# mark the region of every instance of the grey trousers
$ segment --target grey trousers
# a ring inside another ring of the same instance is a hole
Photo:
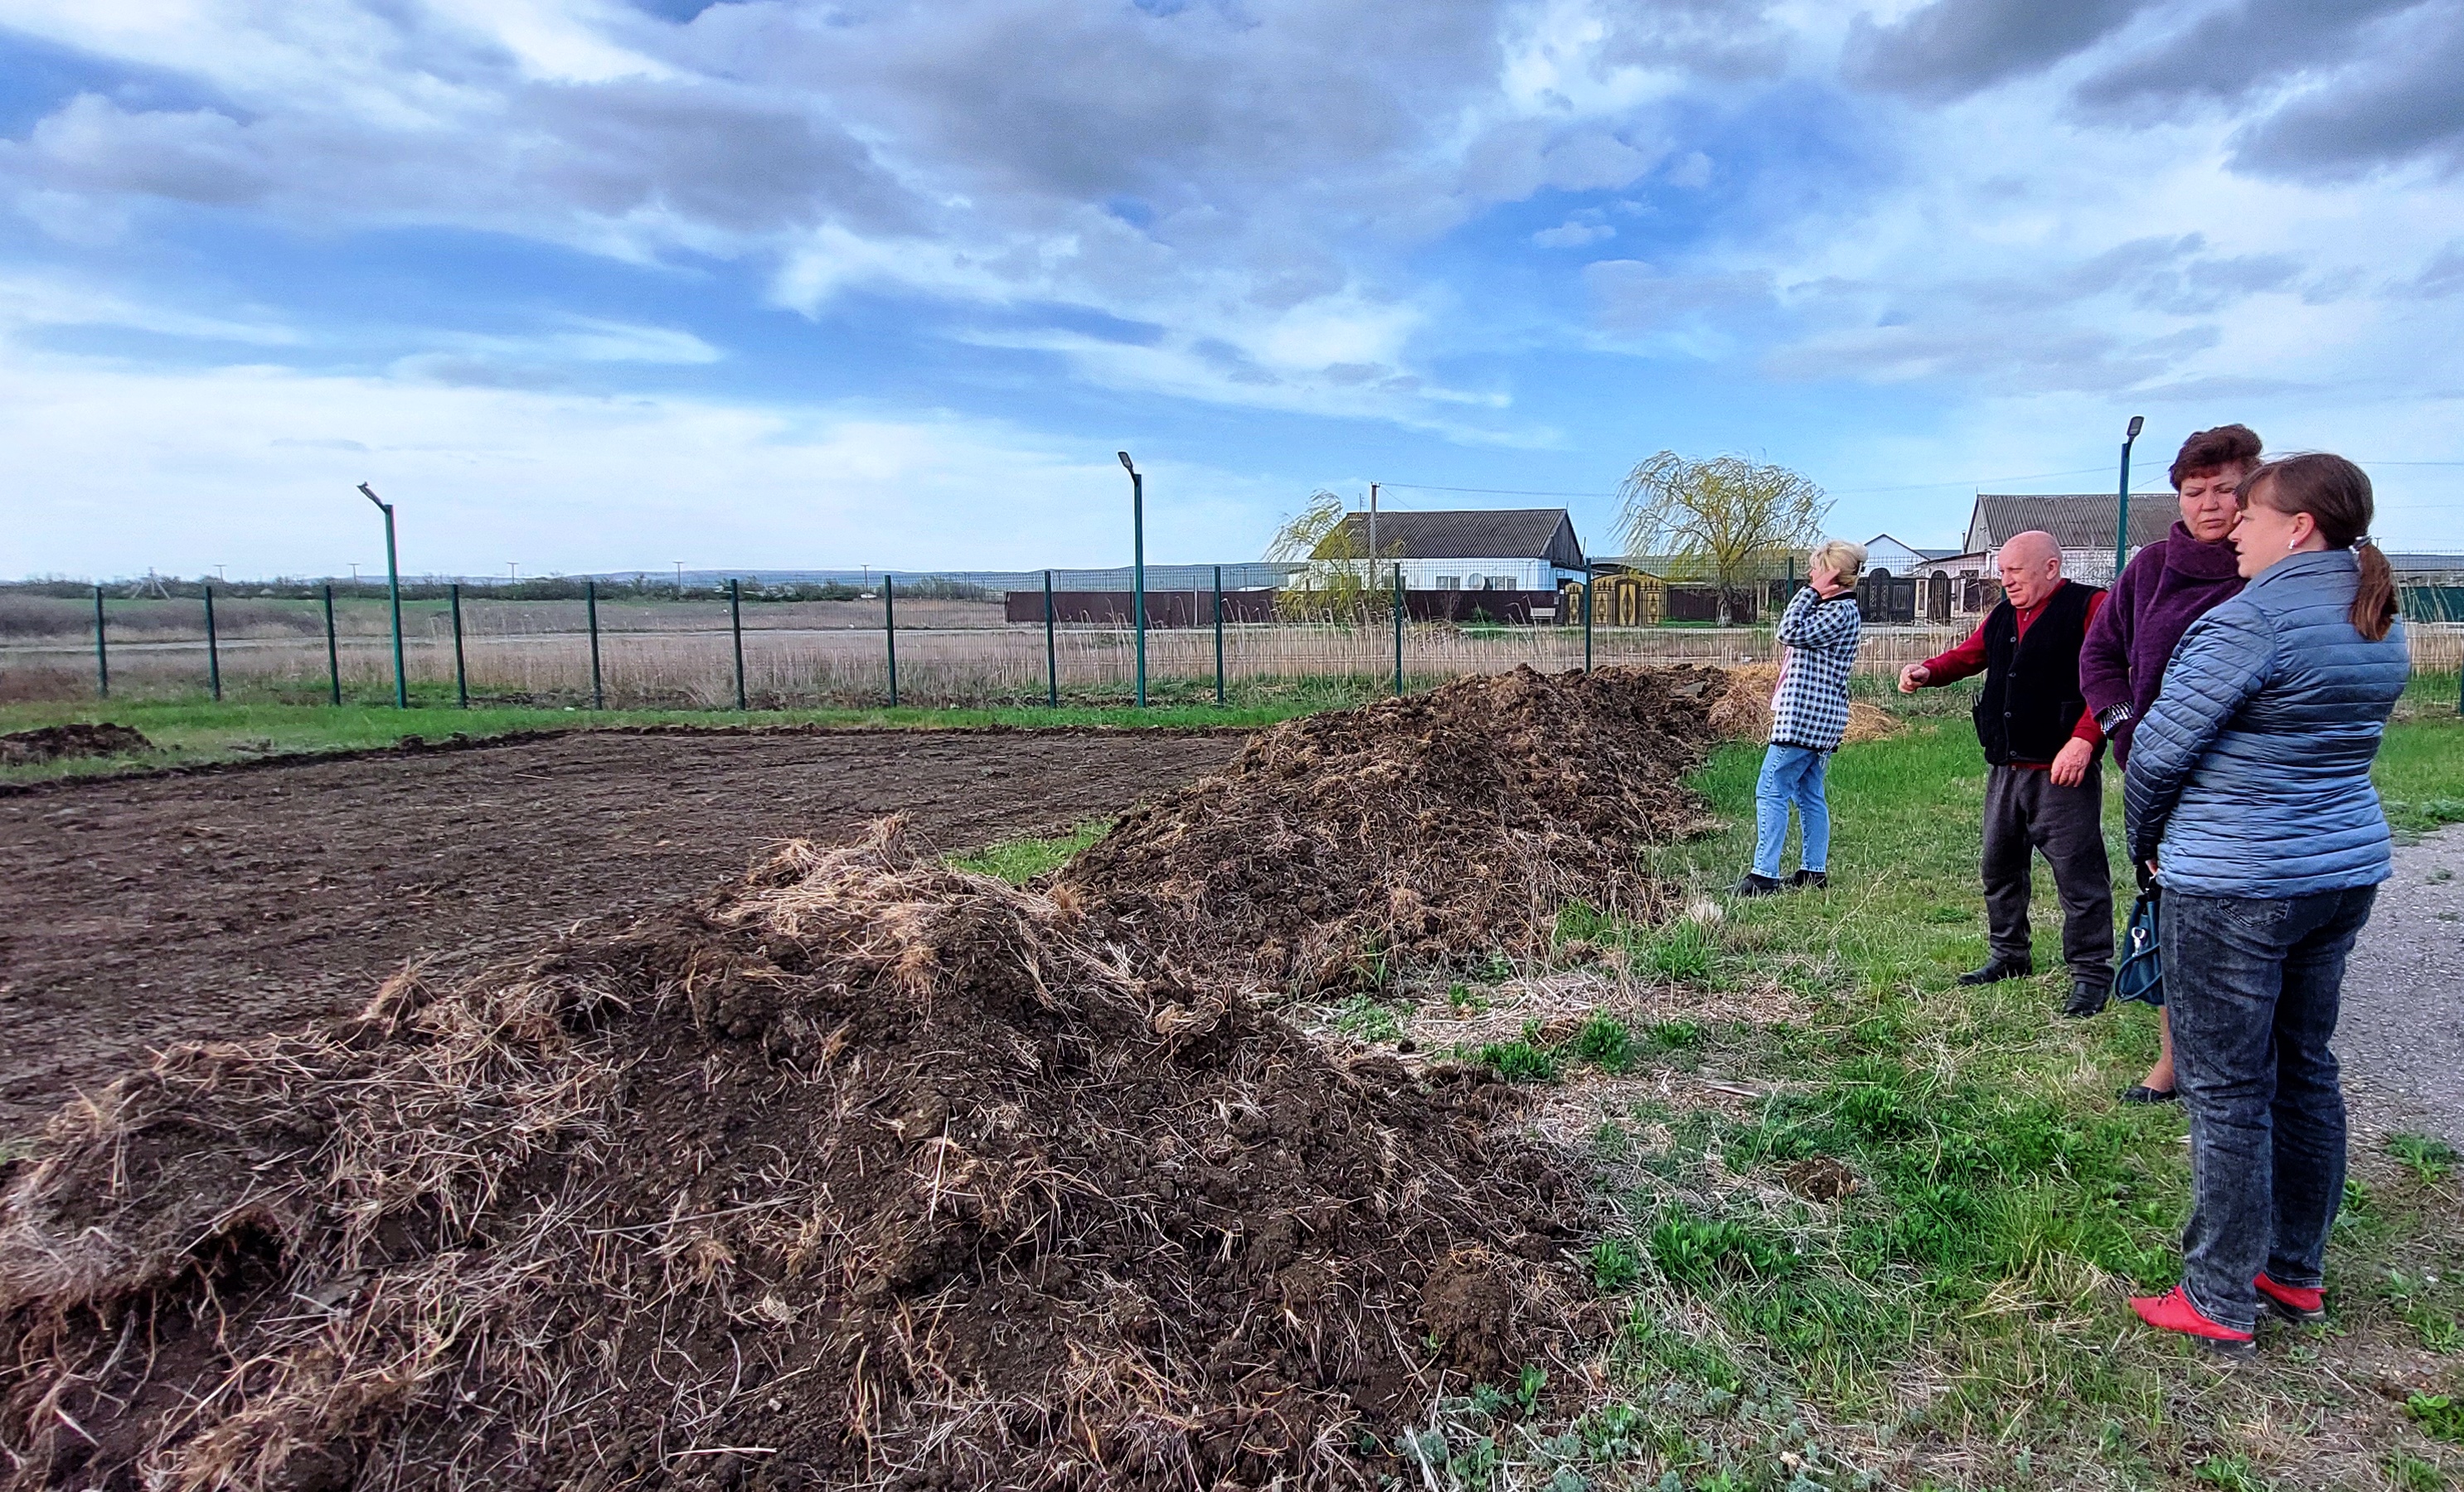
[[[2032,852],[2042,852],[2053,871],[2064,913],[2063,954],[2074,978],[2096,986],[2110,987],[2115,938],[2110,867],[2103,833],[2101,762],[2075,787],[2053,785],[2048,771],[2005,765],[1990,767],[1984,806],[1982,875],[1988,911],[1990,954],[1996,962],[2032,961],[2029,906],[2032,890]]]

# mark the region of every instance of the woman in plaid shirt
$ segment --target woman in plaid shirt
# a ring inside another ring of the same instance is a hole
[[[1835,539],[1817,548],[1810,558],[1809,587],[1793,598],[1779,620],[1776,636],[1783,649],[1780,677],[1771,701],[1772,728],[1756,792],[1758,837],[1752,868],[1733,889],[1741,896],[1769,894],[1782,889],[1779,870],[1792,802],[1802,825],[1801,867],[1787,885],[1825,887],[1831,825],[1823,785],[1828,755],[1839,745],[1849,721],[1848,679],[1858,651],[1861,620],[1853,586],[1867,559],[1862,545]]]

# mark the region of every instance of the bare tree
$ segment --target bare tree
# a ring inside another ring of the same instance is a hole
[[[1322,489],[1313,493],[1302,510],[1285,520],[1268,545],[1267,559],[1305,565],[1296,584],[1287,584],[1278,592],[1277,610],[1288,620],[1355,620],[1390,603],[1384,575],[1354,529],[1346,525],[1348,508],[1339,494]],[[1400,543],[1389,547],[1399,555]]]
[[[1682,573],[1665,579],[1708,579],[1720,589],[1724,620],[1741,622],[1747,586],[1762,579],[1787,555],[1816,540],[1831,504],[1815,483],[1793,471],[1731,455],[1697,462],[1664,450],[1633,467],[1621,485],[1618,531],[1629,554],[1670,554]]]

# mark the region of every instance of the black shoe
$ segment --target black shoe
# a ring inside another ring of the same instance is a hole
[[[1775,879],[1749,872],[1732,887],[1732,894],[1739,897],[1759,896],[1779,893],[1783,889],[1783,883]]]
[[[2031,977],[2034,974],[2032,961],[1993,959],[1982,967],[1958,976],[1957,983],[1964,986],[1978,986],[2013,978]]]
[[[2179,1102],[2179,1094],[2177,1089],[2155,1090],[2143,1085],[2134,1085],[2119,1092],[2118,1101],[2125,1105],[2154,1106]]]
[[[2099,1014],[2105,1008],[2110,997],[2110,989],[2108,985],[2091,983],[2085,980],[2074,980],[2070,996],[2061,1012],[2068,1019],[2085,1019]]]
[[[1788,885],[1793,889],[1813,888],[1816,889],[1827,889],[1827,873],[1822,870],[1800,868],[1790,878]]]

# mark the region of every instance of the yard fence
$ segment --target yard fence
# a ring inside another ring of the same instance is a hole
[[[1069,605],[1056,589],[1049,606],[915,594],[895,582],[850,601],[765,602],[736,582],[659,600],[633,588],[611,595],[584,581],[579,599],[514,599],[460,584],[403,604],[402,692],[419,702],[721,710],[897,704],[942,706],[1109,701],[1132,694],[1138,653],[1124,597]],[[328,586],[310,598],[251,598],[206,585],[195,599],[63,598],[0,614],[0,699],[187,694],[336,703],[394,698],[398,684],[385,596]],[[1150,689],[1167,700],[1189,701],[1310,680],[1370,681],[1397,690],[1528,665],[1550,672],[1602,664],[1764,663],[1775,652],[1769,628],[1672,625],[1501,625],[1478,620],[1439,592],[1346,624],[1276,621],[1258,591],[1152,593],[1145,649]],[[1886,677],[1960,641],[1964,625],[1868,625],[1857,669]],[[2464,610],[2453,621],[2411,620],[2407,626],[2416,670],[2443,674],[2464,670]]]

